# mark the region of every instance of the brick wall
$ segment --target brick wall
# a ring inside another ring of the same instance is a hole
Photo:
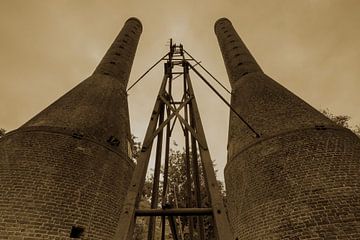
[[[240,239],[360,239],[360,198],[359,194],[360,140],[351,131],[337,126],[316,110],[282,86],[264,74],[236,32],[229,20],[221,19],[214,25],[233,91],[231,104],[250,124],[262,136],[257,139],[235,114],[230,113],[228,153],[228,161],[225,171],[225,179],[228,198],[229,216],[236,236]]]
[[[336,129],[319,130],[313,129],[300,129],[300,130],[276,136],[260,141],[238,153],[226,167],[225,174],[226,188],[228,196],[228,203],[231,222],[239,239],[360,239],[360,216],[359,201],[360,197],[359,184],[359,165],[360,145],[357,137],[344,130]]]
[[[58,130],[42,129],[25,129],[9,134],[0,141],[0,187],[1,191],[0,204],[0,239],[69,239],[70,233],[73,226],[85,228],[82,239],[111,239],[114,233],[121,210],[123,200],[125,196],[134,166],[133,162],[124,154],[89,139],[77,139],[66,133]]]
[[[124,84],[113,77],[104,75],[94,74],[52,104],[21,127],[28,127],[49,126],[67,129],[71,129],[75,132],[90,136],[96,139],[100,142],[106,142],[112,136],[116,137],[122,143],[127,140],[130,136],[127,96]]]

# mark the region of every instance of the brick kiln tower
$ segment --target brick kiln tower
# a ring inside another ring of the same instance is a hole
[[[231,105],[249,122],[251,126],[261,134],[261,138],[255,138],[253,133],[243,124],[235,114],[230,114],[228,149],[228,161],[225,171],[225,178],[228,196],[229,215],[236,236],[241,239],[360,239],[360,140],[350,131],[338,126],[302,100],[267,76],[263,72],[239,37],[228,19],[222,18],[215,23],[215,30],[226,67],[232,89]]]
[[[141,22],[135,18],[129,18],[123,28],[92,75],[25,124],[1,139],[0,146],[0,239],[21,239],[15,237],[26,237],[23,239],[70,239],[68,237],[90,239],[112,239],[116,228],[122,205],[132,174],[134,165],[128,153],[130,137],[130,132],[126,89],[131,68],[142,29]]]

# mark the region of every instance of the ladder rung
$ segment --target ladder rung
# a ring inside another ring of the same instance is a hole
[[[138,216],[191,216],[208,215],[212,215],[212,208],[174,208],[172,209],[138,209],[135,211],[135,215]]]

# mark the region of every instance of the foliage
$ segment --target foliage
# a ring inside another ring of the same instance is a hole
[[[358,125],[357,125],[351,130],[359,137],[360,137],[360,126]]]
[[[133,235],[133,240],[140,240],[147,239],[147,228],[149,219],[146,217],[137,217]],[[150,204],[149,201],[145,200],[141,200],[141,201],[139,204],[139,208],[143,209],[150,208]]]
[[[335,115],[330,112],[329,109],[326,109],[321,111],[324,115],[337,124],[343,127],[348,128],[349,128],[349,124],[348,121],[350,120],[350,116],[346,115]]]
[[[138,138],[137,137],[133,135],[131,136],[132,144],[132,151],[133,159],[136,160],[138,159],[141,149],[142,145],[141,142],[137,141],[134,141]]]
[[[167,206],[173,208],[183,208],[187,207],[187,201],[186,196],[188,196],[186,188],[186,184],[185,151],[179,151],[170,150],[169,159],[168,185],[167,192]],[[150,207],[153,178],[153,173],[145,180],[142,196],[141,204],[146,207],[144,203],[147,203],[148,208]],[[143,219],[139,219],[135,228],[134,239],[144,239],[143,237],[147,232],[147,222]],[[200,187],[201,207],[209,207],[210,203],[207,194],[207,190],[205,186],[205,181],[203,177],[200,177]],[[185,217],[180,217],[178,221],[178,229],[181,236],[182,234],[182,239],[185,239],[189,232],[189,219]],[[207,239],[210,239],[214,238],[214,231],[212,219],[211,217],[204,217],[203,219],[205,228],[207,233]],[[191,203],[192,207],[196,207],[196,198],[194,190],[194,183],[192,183],[191,197],[192,201]],[[219,185],[224,198],[225,198],[225,193],[222,182],[218,181]],[[199,175],[202,176],[202,165],[199,163]],[[160,187],[159,192],[161,196],[163,186],[163,182],[160,182]],[[197,226],[197,218],[193,218],[195,230]],[[195,234],[194,239],[199,239]],[[157,237],[161,233],[157,231]],[[168,235],[166,239],[172,239]],[[166,230],[169,234],[169,229]]]
[[[0,129],[0,138],[1,138],[5,135],[6,131],[5,129],[1,128]]]
[[[360,136],[360,127],[359,125],[355,125],[355,127],[351,126],[350,127],[349,121],[351,118],[350,116],[346,115],[335,115],[330,112],[329,109],[321,110],[321,112],[327,117],[338,125],[349,129],[355,133],[359,138]]]
[[[186,171],[185,162],[186,156],[185,151],[173,151],[173,149],[170,153],[169,170],[169,180],[168,201],[172,207],[179,208],[187,207],[187,201],[186,196],[188,196],[186,186]],[[206,187],[202,164],[200,163],[200,159],[198,159],[199,166],[200,186],[200,195],[201,207],[210,207],[210,201]],[[215,238],[215,234],[213,225],[213,221],[212,217],[206,217],[203,217],[204,225],[207,235],[206,239],[211,239]],[[180,217],[180,221],[179,226],[184,234],[185,238],[189,230],[189,224],[190,226],[189,218],[184,217]],[[194,181],[194,177],[195,176],[191,175],[192,182],[191,201],[191,207],[196,207],[196,199]],[[223,198],[225,198],[225,193],[222,182],[218,181],[218,184],[223,195]],[[194,222],[194,228],[197,229],[197,218],[193,218]],[[191,151],[190,153],[190,162],[193,162]],[[199,239],[199,237],[195,234],[193,239]],[[213,161],[213,166],[215,170],[215,165]]]

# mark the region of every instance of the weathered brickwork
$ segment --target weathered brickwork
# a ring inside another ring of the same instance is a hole
[[[1,164],[0,173],[0,186],[2,190],[0,201],[0,239],[16,239],[15,235],[23,237],[18,239],[69,239],[72,226],[84,227],[84,235],[82,239],[109,239],[113,236],[121,209],[121,203],[124,199],[134,166],[133,162],[126,155],[118,153],[87,139],[77,139],[67,134],[62,133],[37,131],[33,130],[15,132],[2,139],[0,146],[0,160]]]
[[[120,79],[123,84],[127,85],[133,61],[141,32],[142,32],[142,24],[138,19],[134,18],[129,18],[126,22],[123,28],[109,49],[96,69],[94,74],[102,74],[112,76],[118,79]]]
[[[9,133],[0,140],[0,239],[70,239],[70,234],[75,227],[73,233],[82,239],[113,239],[124,200],[134,167],[134,163],[129,157],[130,130],[126,88],[135,52],[142,29],[140,21],[130,17],[92,76],[81,83],[17,130]]]
[[[97,139],[100,142],[106,142],[112,135],[118,139],[122,138],[124,133],[130,136],[129,121],[127,103],[127,97],[124,84],[110,76],[98,75],[93,75],[81,83],[21,127],[30,127],[47,126],[70,129],[81,134],[90,136]],[[121,143],[126,142],[127,138],[122,139]]]
[[[225,177],[230,209],[230,217],[239,239],[360,239],[360,193],[359,189],[360,181],[358,176],[360,167],[359,161],[360,145],[357,137],[343,130],[335,129],[320,130],[312,129],[299,129],[301,130],[288,133],[263,140],[244,150],[234,157],[227,165],[225,172]]]
[[[230,113],[228,153],[228,162],[224,172],[228,199],[229,216],[236,236],[240,239],[360,239],[360,139],[349,130],[339,127],[302,100],[264,74],[234,29],[230,21],[226,19],[220,19],[215,25],[215,30],[223,56],[233,91],[231,105],[262,135],[257,139],[249,130],[234,114]]]

